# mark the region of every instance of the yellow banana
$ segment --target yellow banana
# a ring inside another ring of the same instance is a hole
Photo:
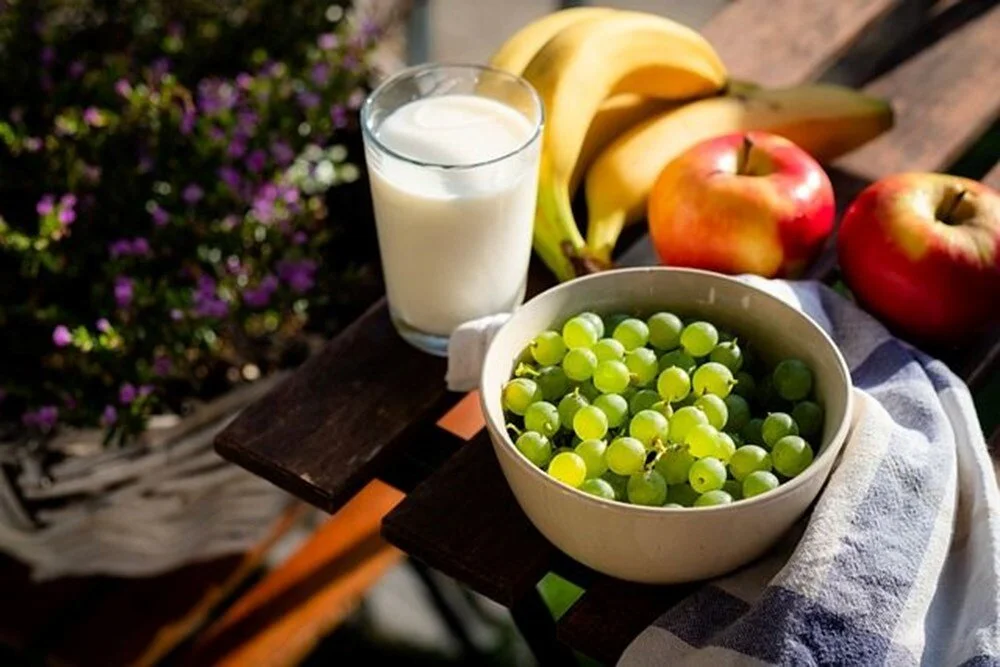
[[[635,12],[615,12],[604,18],[579,22],[562,29],[544,45],[524,70],[523,76],[536,87],[547,111],[540,167],[538,201],[535,223],[535,249],[561,281],[575,276],[573,263],[583,252],[585,243],[573,217],[570,205],[570,183],[592,120],[604,100],[613,93],[628,92],[672,100],[691,99],[713,94],[726,84],[726,70],[710,45],[694,31],[664,18]]]
[[[743,86],[738,94],[696,101],[641,123],[618,138],[594,162],[586,178],[586,195],[589,218],[587,241],[590,254],[603,262],[608,262],[624,224],[645,218],[647,198],[659,173],[677,155],[700,141],[726,133],[753,130],[766,130],[790,139],[823,163],[831,160],[867,142],[892,126],[892,110],[886,101],[840,86],[816,84],[773,90],[755,89]]]
[[[492,67],[520,75],[531,60],[548,41],[563,29],[581,21],[608,15],[612,13],[613,9],[601,7],[577,7],[551,13],[527,25],[510,37],[491,58],[489,63]]]

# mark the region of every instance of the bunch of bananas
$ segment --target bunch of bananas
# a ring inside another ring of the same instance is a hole
[[[820,161],[830,161],[877,136],[892,125],[892,112],[886,102],[840,86],[810,85],[770,91],[746,83],[730,82],[724,65],[707,41],[694,31],[668,19],[649,14],[592,7],[561,10],[533,22],[512,36],[491,59],[491,66],[525,77],[539,91],[546,113],[534,231],[534,249],[560,280],[610,265],[612,250],[624,225],[644,219],[647,199],[660,170],[678,154],[706,138],[737,131],[765,130],[790,138]],[[589,218],[586,240],[581,233],[570,206],[575,191],[584,178]]]

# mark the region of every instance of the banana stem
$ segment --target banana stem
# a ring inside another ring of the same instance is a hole
[[[534,228],[534,245],[536,252],[561,282],[571,279],[579,273],[574,261],[584,255],[586,245],[573,217],[566,184],[554,184],[544,177],[540,180]]]
[[[610,265],[612,253],[626,222],[626,212],[620,209],[602,214],[596,211],[592,212],[587,231],[587,245],[590,252],[596,259]]]

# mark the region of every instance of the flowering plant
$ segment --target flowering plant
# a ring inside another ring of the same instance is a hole
[[[237,2],[90,0],[0,2],[0,165],[0,416],[4,438],[44,439],[62,425],[106,428],[107,439],[118,441],[141,433],[152,413],[183,410],[186,400],[218,393],[234,382],[253,379],[297,354],[304,326],[326,324],[338,316],[333,307],[352,298],[355,283],[369,275],[340,244],[352,234],[330,217],[334,193],[363,175],[350,159],[356,152],[356,111],[365,97],[378,25],[308,0],[253,0]]]

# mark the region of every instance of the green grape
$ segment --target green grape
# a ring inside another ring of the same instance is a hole
[[[727,330],[723,329],[718,329],[718,335],[719,343],[729,342],[736,340],[736,336],[731,332]]]
[[[649,336],[649,331],[646,323],[641,320],[634,318],[629,318],[617,325],[613,332],[613,338],[621,342],[627,351],[630,351],[643,346],[647,343]]]
[[[528,431],[521,434],[515,443],[516,448],[535,465],[541,468],[545,466],[549,461],[552,455],[552,448],[550,440],[542,434],[532,431]]]
[[[738,433],[744,428],[751,418],[751,412],[749,404],[745,398],[735,393],[733,393],[723,399],[728,413],[725,429],[731,432]]]
[[[606,333],[613,332],[620,323],[630,318],[630,316],[622,313],[616,313],[608,316],[604,318],[605,330]]]
[[[705,394],[697,399],[694,404],[695,407],[703,411],[709,419],[709,423],[717,429],[721,430],[727,425],[729,416],[727,405],[723,399],[716,395],[712,394]]]
[[[609,470],[602,475],[600,479],[604,480],[611,486],[615,493],[615,498],[624,502],[627,498],[627,488],[628,476],[619,475]]]
[[[553,455],[557,455],[561,453],[573,453],[573,448],[566,446],[562,446],[554,449]]]
[[[647,321],[649,336],[649,342],[652,346],[661,350],[672,350],[679,345],[683,324],[679,317],[669,312],[660,312],[651,316]]]
[[[769,413],[761,427],[761,432],[763,440],[763,444],[772,449],[779,440],[788,435],[798,435],[799,431],[797,425],[790,415],[780,412]]]
[[[737,449],[735,442],[728,433],[720,432],[717,439],[717,448],[714,457],[717,458],[727,464]]]
[[[613,472],[620,475],[631,475],[641,470],[645,464],[646,452],[642,442],[632,437],[619,437],[611,442],[605,453],[605,460],[609,469]]]
[[[654,440],[666,441],[669,425],[668,419],[662,414],[653,410],[642,410],[632,418],[629,425],[629,434],[648,448]]]
[[[777,477],[770,472],[764,471],[756,471],[751,473],[743,480],[742,487],[743,498],[746,499],[768,492],[778,487],[780,483]]]
[[[607,465],[604,459],[607,445],[603,440],[595,439],[590,439],[581,441],[574,449],[574,452],[582,458],[587,466],[587,478],[598,477],[607,471]]]
[[[714,457],[718,448],[717,442],[719,433],[714,427],[706,423],[694,425],[687,433],[684,442],[693,456],[697,458],[710,457]]]
[[[745,445],[736,450],[729,462],[729,471],[735,480],[742,481],[751,473],[757,471],[770,471],[772,466],[771,457],[767,450],[757,445]]]
[[[589,405],[579,409],[573,417],[573,430],[582,440],[593,439],[600,439],[604,437],[608,429],[608,420],[603,411],[593,405]]]
[[[696,458],[686,449],[678,446],[670,446],[660,457],[655,464],[655,468],[664,478],[669,485],[687,483],[689,470]]]
[[[708,355],[714,349],[718,342],[718,332],[715,326],[708,322],[698,321],[688,325],[682,330],[680,342],[685,352],[694,357],[702,357]]]
[[[725,465],[717,459],[709,457],[699,459],[693,463],[689,471],[689,482],[692,488],[699,493],[704,493],[722,488],[727,476]]]
[[[579,392],[590,402],[593,402],[602,392],[596,388],[591,380],[582,383],[578,385]]]
[[[534,379],[542,393],[545,400],[552,402],[559,401],[569,390],[569,381],[565,373],[561,367],[557,366],[550,366],[540,369]]]
[[[689,483],[683,483],[668,486],[668,501],[682,507],[691,507],[700,494],[691,487]]]
[[[593,401],[592,405],[603,411],[607,418],[609,428],[617,428],[623,424],[628,415],[628,402],[621,396],[617,394],[603,394]]]
[[[615,500],[616,494],[612,485],[603,479],[595,478],[588,478],[578,487],[582,491],[590,495],[609,500]]]
[[[590,404],[586,398],[577,392],[573,392],[563,397],[560,401],[558,407],[560,422],[565,428],[569,429],[573,423],[574,418],[578,410]]]
[[[772,380],[777,393],[783,398],[790,401],[796,401],[806,398],[812,389],[813,381],[813,376],[811,371],[805,363],[797,359],[789,359],[781,362],[777,365],[772,376]]]
[[[560,419],[558,410],[556,406],[546,401],[540,401],[532,404],[524,413],[524,424],[526,429],[538,432],[548,437],[552,436],[560,429]]]
[[[706,492],[699,496],[694,503],[693,507],[706,507],[730,504],[733,502],[733,498],[730,494],[723,490],[719,489]]]
[[[554,331],[543,331],[534,338],[529,347],[533,358],[540,364],[544,366],[549,366],[559,364],[567,350],[565,343],[559,333]]]
[[[660,400],[648,408],[662,414],[669,420],[673,415],[674,411],[672,405],[668,401]]]
[[[795,435],[788,435],[783,437],[774,444],[771,454],[774,469],[786,477],[792,478],[804,471],[813,461],[813,452],[810,446],[803,438]]]
[[[629,370],[623,362],[610,360],[598,363],[593,375],[593,382],[595,387],[603,393],[620,393],[628,387],[630,382],[630,377]]]
[[[666,501],[667,491],[667,486],[662,476],[654,470],[649,470],[631,475],[627,485],[627,498],[631,504],[649,506],[660,506]]]
[[[744,371],[739,371],[734,374],[734,378],[736,383],[732,391],[746,400],[754,398],[756,391],[756,382],[751,374]]]
[[[623,360],[625,353],[625,348],[620,342],[612,338],[602,338],[591,348],[599,361],[614,360],[618,361]]]
[[[709,425],[707,416],[698,408],[691,406],[686,406],[677,410],[670,419],[669,434],[669,441],[680,444],[684,443],[687,435],[691,429],[700,424]]]
[[[644,347],[639,347],[627,353],[625,357],[624,362],[631,374],[631,380],[635,386],[642,387],[648,385],[656,379],[658,371],[658,362],[655,354],[651,349]]]
[[[586,477],[586,465],[582,458],[573,452],[563,452],[554,456],[548,466],[548,474],[552,477],[574,488],[579,487],[584,481]]]
[[[741,435],[745,444],[752,444],[763,445],[765,444],[762,433],[763,420],[759,418],[751,418],[741,431]]]
[[[742,486],[741,482],[731,479],[727,479],[722,488],[723,491],[729,494],[734,501],[742,498]]]
[[[662,371],[675,366],[683,370],[689,374],[693,372],[696,366],[696,362],[693,357],[681,350],[673,350],[660,357],[658,361],[659,370]]]
[[[583,348],[590,348],[599,338],[597,330],[588,319],[577,316],[567,321],[562,328],[562,336],[565,343],[569,349]]]
[[[592,376],[598,364],[595,354],[590,349],[578,347],[570,350],[565,356],[562,361],[562,367],[567,377],[571,380],[578,382],[589,380]]]
[[[691,381],[687,372],[677,366],[672,366],[662,371],[657,380],[657,389],[661,397],[668,402],[673,402],[681,400],[689,395],[691,387]]]
[[[699,396],[709,393],[724,398],[729,395],[735,382],[732,373],[728,368],[717,362],[708,362],[697,368],[692,378],[692,384],[695,394]]]
[[[603,320],[596,314],[592,312],[583,312],[576,316],[585,319],[589,322],[597,332],[599,338],[603,337],[605,332],[605,328]]]
[[[739,371],[743,363],[743,357],[741,349],[735,340],[720,343],[710,352],[710,360],[723,365],[730,369],[734,373]]]
[[[662,506],[663,508],[678,509],[684,509],[684,506],[678,503],[667,503]]]
[[[526,378],[516,378],[506,383],[502,390],[502,404],[503,408],[517,415],[523,415],[532,403],[543,400],[542,392],[534,381]]]
[[[796,404],[793,409],[791,414],[793,419],[799,427],[800,434],[806,438],[814,438],[820,435],[823,425],[824,415],[823,410],[816,402],[806,400]]]
[[[631,414],[636,414],[645,409],[650,409],[653,405],[661,400],[660,396],[656,391],[648,389],[643,389],[636,392],[629,401],[629,410]]]

